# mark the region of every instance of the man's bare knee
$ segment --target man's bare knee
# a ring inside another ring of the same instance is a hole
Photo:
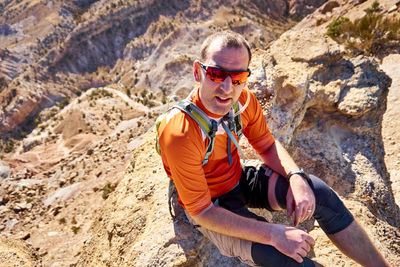
[[[282,208],[280,207],[276,197],[275,189],[279,174],[275,172],[273,172],[269,179],[268,184],[268,200],[270,207],[274,210],[282,210]]]

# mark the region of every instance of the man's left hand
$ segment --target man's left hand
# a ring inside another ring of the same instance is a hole
[[[290,179],[290,183],[288,192],[286,196],[287,210],[287,215],[290,216],[294,213],[295,214],[294,221],[294,225],[296,226],[300,223],[311,218],[314,213],[315,209],[315,197],[313,192],[308,183],[301,175],[295,174]]]

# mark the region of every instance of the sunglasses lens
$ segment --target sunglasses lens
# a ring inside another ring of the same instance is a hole
[[[230,74],[232,81],[232,83],[235,85],[239,85],[247,81],[249,74],[248,72],[233,72]]]
[[[213,67],[208,67],[207,70],[207,77],[213,81],[219,83],[224,81],[228,75],[228,73],[221,69]]]
[[[248,77],[250,73],[246,71],[242,72],[229,72],[217,67],[208,66],[207,68],[206,75],[209,79],[217,83],[221,83],[222,82],[229,76],[230,76],[232,80],[232,84],[237,85],[239,85],[246,82]]]

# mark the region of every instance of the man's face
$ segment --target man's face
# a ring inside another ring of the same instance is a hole
[[[224,115],[229,112],[232,106],[238,99],[245,84],[245,83],[238,85],[233,85],[231,77],[229,75],[223,82],[218,83],[211,80],[205,75],[206,73],[204,69],[200,67],[199,61],[196,61],[194,65],[194,73],[196,81],[200,82],[199,96],[202,103],[209,112],[219,115]],[[231,48],[221,47],[221,46],[217,39],[216,41],[212,42],[208,49],[207,58],[203,63],[206,65],[217,66],[232,71],[244,71],[248,69],[249,58],[247,50],[245,47],[237,48]]]

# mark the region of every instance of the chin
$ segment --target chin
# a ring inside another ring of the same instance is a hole
[[[224,109],[222,108],[215,109],[212,111],[211,112],[217,115],[225,116],[223,115],[225,115],[230,111],[231,107],[227,108]]]

